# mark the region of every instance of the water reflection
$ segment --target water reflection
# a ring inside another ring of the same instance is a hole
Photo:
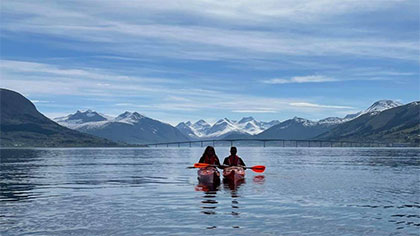
[[[245,179],[241,179],[243,180],[235,181],[230,181],[224,180],[224,189],[228,191],[230,191],[231,199],[231,206],[232,210],[231,211],[231,215],[235,216],[239,216],[240,215],[239,208],[239,200],[240,196],[238,193],[238,191],[241,185],[245,184]],[[231,226],[234,228],[239,228],[239,226]]]
[[[253,182],[259,184],[264,184],[265,180],[265,176],[263,175],[257,175],[253,177]]]
[[[219,185],[208,185],[200,184],[196,186],[196,190],[205,192],[204,193],[203,197],[202,195],[201,206],[201,213],[205,214],[206,215],[216,215],[217,213],[216,211],[218,207],[218,201],[216,200],[217,194],[219,190]],[[214,229],[218,227],[215,225],[211,225],[206,227],[208,229]]]

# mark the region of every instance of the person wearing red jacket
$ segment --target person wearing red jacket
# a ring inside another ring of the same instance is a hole
[[[245,164],[243,160],[240,157],[236,155],[237,153],[237,148],[235,147],[231,147],[230,151],[231,155],[230,156],[225,158],[223,164],[225,166],[245,166]]]
[[[217,167],[221,168],[220,162],[215,152],[215,149],[211,146],[207,146],[202,156],[199,161],[199,163],[205,163],[217,166]]]

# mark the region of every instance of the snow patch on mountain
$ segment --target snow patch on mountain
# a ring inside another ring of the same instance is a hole
[[[82,111],[78,110],[76,113],[72,114],[62,117],[55,118],[54,121],[61,125],[62,125],[71,129],[77,129],[84,126],[88,124],[95,126],[101,125],[107,122],[113,118],[96,112],[89,109],[90,110]]]
[[[127,111],[115,118],[113,121],[117,122],[124,123],[132,125],[139,122],[142,119],[146,117],[136,112],[129,112]]]
[[[376,102],[367,109],[361,113],[364,114],[368,113],[371,114],[376,114],[385,110],[389,109],[403,105],[402,103],[396,101],[388,100],[381,100]]]
[[[329,117],[318,121],[318,124],[340,124],[354,119],[366,114],[374,115],[379,113],[385,110],[389,109],[403,105],[402,103],[396,101],[390,100],[379,100],[371,105],[370,107],[365,110],[353,114],[349,114],[344,117],[345,118],[333,117]]]
[[[132,125],[139,122],[142,119],[146,117],[136,112],[125,112],[116,117],[112,117],[105,115],[101,114],[91,110],[81,111],[78,110],[76,113],[72,114],[62,117],[54,118],[54,121],[63,126],[67,127],[71,129],[84,129],[82,130],[90,129],[94,129],[99,128],[106,125],[111,122],[115,122],[124,123]]]

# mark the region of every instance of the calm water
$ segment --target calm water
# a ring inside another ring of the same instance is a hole
[[[239,154],[249,166],[261,164],[268,167],[263,175],[247,170],[246,182],[238,187],[223,185],[213,191],[199,191],[204,189],[197,185],[196,169],[185,169],[197,161],[203,150],[199,148],[146,149],[1,149],[0,178],[0,235],[245,235],[420,235],[420,149],[366,149],[316,148],[308,149],[256,148],[239,148]],[[222,158],[228,154],[228,147],[216,147],[217,154]]]

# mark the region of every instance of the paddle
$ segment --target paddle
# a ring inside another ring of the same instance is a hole
[[[245,169],[249,169],[253,170],[253,171],[258,173],[262,173],[264,172],[266,167],[262,165],[255,165],[257,166],[247,167],[242,167]],[[218,167],[215,165],[213,165],[205,163],[195,163],[193,167],[187,167],[190,168],[203,168],[211,166]],[[226,165],[225,167],[227,167]]]

